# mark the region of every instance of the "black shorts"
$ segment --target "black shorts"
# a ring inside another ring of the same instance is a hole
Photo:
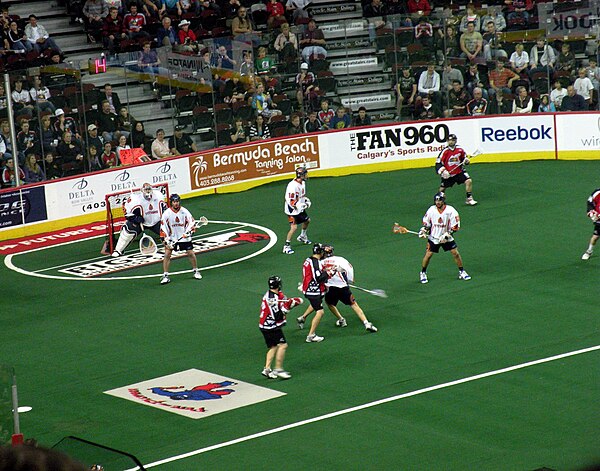
[[[344,304],[349,306],[355,303],[355,299],[353,295],[348,286],[342,288],[338,287],[329,287],[329,288],[325,296],[325,300],[327,304],[335,306],[340,301]]]
[[[600,220],[594,223],[594,227],[593,234],[597,236],[600,236]]]
[[[450,177],[451,178],[445,179],[441,178],[441,186],[444,188],[449,188],[456,184],[460,185],[465,183],[466,180],[470,179],[470,175],[466,172],[462,172],[458,174]]]
[[[293,223],[298,225],[301,224],[310,220],[310,218],[306,212],[307,211],[304,211],[297,215],[288,215],[288,220],[291,225]]]
[[[438,253],[441,246],[444,250],[445,251],[449,251],[458,247],[456,243],[455,240],[450,241],[442,244],[436,244],[434,243],[430,240],[428,240],[427,245],[427,250],[434,253]]]
[[[315,311],[322,310],[323,308],[322,302],[323,298],[323,296],[308,295],[304,295],[309,302],[312,307]]]
[[[190,240],[185,242],[176,242],[173,250],[176,251],[184,251],[193,250],[193,244]]]
[[[274,347],[280,344],[286,344],[287,342],[284,335],[281,326],[273,329],[260,329],[265,341],[267,347],[270,348]]]

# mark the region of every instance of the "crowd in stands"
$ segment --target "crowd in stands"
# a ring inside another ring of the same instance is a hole
[[[373,122],[364,105],[354,110],[345,109],[329,83],[336,80],[328,69],[328,43],[316,19],[311,17],[308,0],[267,0],[260,2],[245,0],[66,0],[73,23],[83,23],[89,42],[102,44],[109,56],[121,53],[138,54],[136,69],[155,79],[162,66],[156,48],[167,46],[177,53],[199,56],[202,61],[195,80],[212,90],[207,95],[188,89],[178,91],[174,112],[193,111],[192,121],[178,125],[170,139],[162,128],[152,137],[146,135],[143,124],[134,118],[109,84],[92,96],[95,114],[84,122],[60,93],[55,96],[40,76],[13,76],[11,99],[15,110],[16,143],[11,142],[7,117],[2,114],[8,98],[0,85],[0,156],[3,160],[2,187],[15,185],[14,159],[18,159],[20,180],[30,183],[123,165],[130,149],[142,149],[149,160],[196,151],[196,145],[184,129],[191,124],[194,129],[203,112],[216,115],[215,138],[219,146],[282,136],[369,125]],[[426,120],[457,116],[564,111],[583,111],[595,108],[600,86],[600,71],[595,57],[576,58],[569,40],[549,40],[538,23],[536,3],[531,0],[496,0],[485,4],[436,2],[427,0],[363,0],[362,9],[369,40],[393,81],[392,90],[396,99],[395,120]],[[58,64],[63,55],[51,36],[32,14],[26,21],[11,17],[5,7],[2,12],[4,53],[0,57],[4,64],[23,53]],[[524,35],[515,40],[506,40],[508,31],[536,31],[535,41],[526,40],[532,35]],[[244,44],[241,54],[234,54],[234,44]]]

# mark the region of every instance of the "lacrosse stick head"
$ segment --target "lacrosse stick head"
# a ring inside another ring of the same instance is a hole
[[[371,290],[371,292],[372,294],[378,297],[385,298],[387,298],[388,297],[385,291],[381,289],[375,289]]]
[[[204,226],[208,224],[208,220],[205,216],[201,216],[196,222],[196,227],[199,227],[197,228]]]
[[[471,157],[474,157],[480,155],[482,152],[482,150],[478,148],[478,149],[475,150],[471,155]]]
[[[152,255],[156,253],[158,249],[157,245],[153,238],[145,234],[141,238],[139,242],[139,250],[142,255]]]
[[[394,234],[399,234],[397,233],[404,234],[405,234],[409,232],[409,230],[405,227],[402,226],[395,222],[392,229]]]

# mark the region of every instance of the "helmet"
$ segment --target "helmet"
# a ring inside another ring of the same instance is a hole
[[[306,167],[302,166],[300,166],[296,168],[296,178],[302,178],[300,179],[306,180],[307,178],[307,171]]]
[[[152,198],[153,190],[152,186],[148,183],[144,183],[142,187],[142,194],[146,200],[150,200]]]
[[[434,195],[434,203],[439,200],[445,202],[446,197],[444,192],[439,192]]]
[[[448,136],[448,140],[453,140],[457,141],[457,136],[455,134],[451,134]]]
[[[324,253],[324,257],[330,257],[334,255],[334,248],[332,245],[328,244],[326,246],[325,244],[323,249]]]
[[[323,254],[325,249],[324,245],[320,243],[315,243],[313,246],[313,254],[317,255],[319,254]]]
[[[175,193],[171,195],[169,199],[171,204],[173,204],[175,202],[180,202],[181,200],[180,196],[177,194]]]
[[[269,289],[281,289],[282,285],[282,281],[280,277],[278,276],[273,276],[269,277],[268,282]]]

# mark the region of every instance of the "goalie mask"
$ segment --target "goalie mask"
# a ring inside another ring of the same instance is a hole
[[[142,192],[143,196],[146,200],[151,200],[152,198],[153,193],[153,189],[151,185],[148,183],[144,183],[142,188]]]
[[[269,277],[268,282],[269,289],[276,289],[280,290],[282,286],[282,281],[280,277],[278,276],[273,276]]]
[[[443,192],[439,192],[434,195],[434,203],[438,201],[441,201],[445,203],[445,198],[446,200],[445,193]]]
[[[296,178],[299,178],[303,180],[304,181],[308,178],[307,175],[307,171],[306,167],[301,166],[296,168]]]

